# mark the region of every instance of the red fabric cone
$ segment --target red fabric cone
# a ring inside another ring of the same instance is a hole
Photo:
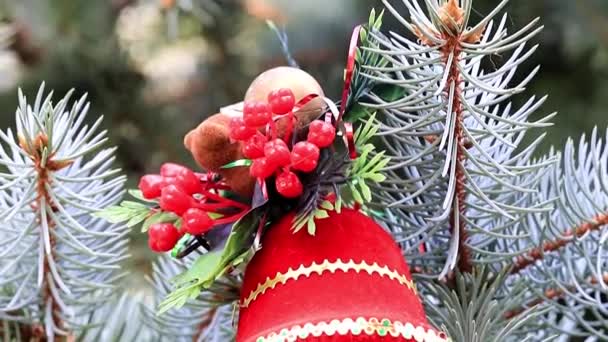
[[[262,248],[254,257],[247,268],[241,295],[241,308],[236,342],[292,341],[445,341],[429,325],[406,263],[398,246],[389,234],[368,217],[356,210],[344,209],[340,214],[332,212],[329,218],[316,221],[316,235],[312,236],[303,231],[294,234],[292,227],[294,216],[288,215],[268,230],[262,238]]]

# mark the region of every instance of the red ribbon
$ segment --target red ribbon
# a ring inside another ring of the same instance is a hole
[[[363,26],[359,25],[354,28],[352,35],[348,52],[347,66],[346,64],[344,87],[342,92],[341,107],[337,121],[340,122],[345,112],[346,108],[346,103],[350,89],[352,81],[352,77],[354,72],[357,47],[358,43],[361,27]]]
[[[349,154],[350,158],[354,160],[355,159],[357,158],[357,153],[355,144],[354,139],[354,135],[352,123],[348,122],[344,122],[345,132],[345,139],[349,150]]]
[[[345,77],[340,109],[337,120],[338,124],[341,121],[346,109],[346,105],[352,82],[353,75],[355,67],[357,46],[362,26],[359,25],[354,28],[352,35],[348,52],[348,57],[345,72]],[[353,128],[351,123],[344,123],[345,131],[345,141],[349,150],[349,155],[351,159],[357,159],[357,153],[354,138]]]
[[[293,112],[295,113],[311,101],[320,96],[317,94],[309,94],[301,99],[294,105],[294,109]]]

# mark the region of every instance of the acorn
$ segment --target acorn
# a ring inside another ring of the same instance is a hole
[[[319,96],[309,102],[296,112],[297,122],[297,128],[301,128],[317,118],[322,114],[325,103],[323,99],[324,93],[318,82],[308,73],[298,68],[282,66],[268,70],[257,76],[251,84],[246,92],[244,102],[257,101],[267,101],[270,92],[283,88],[291,89],[297,102],[309,95],[315,94]],[[277,125],[279,132],[283,132],[286,121],[280,118]]]

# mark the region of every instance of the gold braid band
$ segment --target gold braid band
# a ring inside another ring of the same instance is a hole
[[[342,335],[365,335],[370,336],[374,335],[381,336],[401,337],[409,340],[413,340],[419,342],[446,342],[451,341],[442,333],[437,333],[430,329],[427,330],[420,326],[416,327],[410,323],[403,323],[386,319],[379,320],[375,318],[366,319],[361,317],[354,320],[349,318],[342,320],[333,320],[329,323],[321,322],[314,324],[308,323],[303,326],[296,325],[288,329],[283,329],[278,333],[272,333],[266,336],[258,337],[255,342],[292,342],[310,337]]]
[[[396,271],[390,269],[386,266],[381,267],[377,263],[367,264],[364,260],[360,263],[355,263],[352,259],[348,262],[344,262],[338,259],[334,262],[326,260],[320,264],[313,263],[309,266],[301,265],[298,269],[294,270],[290,268],[286,273],[277,273],[272,279],[267,277],[265,282],[258,284],[257,288],[249,294],[242,304],[242,307],[247,307],[260,295],[264,294],[267,290],[272,289],[279,284],[284,284],[291,279],[296,280],[301,276],[309,277],[313,273],[320,275],[327,272],[334,273],[337,271],[341,271],[345,272],[354,271],[358,273],[362,271],[372,275],[376,273],[380,276],[385,277],[398,282],[402,285],[406,286],[417,295],[416,288],[414,282]]]

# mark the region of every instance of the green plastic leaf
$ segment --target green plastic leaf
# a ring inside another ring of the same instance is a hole
[[[386,176],[384,174],[378,173],[369,174],[369,175],[365,177],[371,180],[371,181],[376,182],[378,183],[383,182],[386,180]]]
[[[252,164],[252,160],[248,159],[241,159],[229,163],[220,167],[223,169],[228,169],[238,167],[249,166]]]
[[[148,207],[144,204],[138,202],[128,201],[124,201],[119,205],[122,207],[130,209],[139,210],[148,210]]]
[[[367,31],[363,26],[360,30],[359,37],[361,41],[366,41],[367,37]]]
[[[156,315],[161,315],[169,310],[173,308],[179,309],[189,300],[196,299],[200,293],[203,287],[201,285],[210,280],[215,280],[215,272],[221,259],[223,251],[213,251],[200,256],[190,268],[185,272],[173,278],[171,281],[178,288],[170,293],[160,304]]]
[[[352,183],[350,184],[349,184],[351,192],[352,195],[354,200],[359,203],[363,205],[364,201],[361,195],[354,184]]]
[[[144,198],[143,195],[141,191],[136,189],[130,189],[132,190],[128,190],[128,194],[135,198],[136,199],[145,202],[152,203],[156,203],[157,201]]]
[[[177,309],[182,307],[189,299],[193,299],[197,298],[201,291],[201,288],[198,283],[191,285],[186,287],[180,288],[172,292],[160,303],[158,308],[157,315],[159,316],[163,314],[169,310],[173,308]]]
[[[372,195],[371,190],[369,186],[363,182],[361,182],[360,181],[359,186],[361,189],[361,193],[365,202],[370,202],[372,199]]]
[[[326,200],[321,203],[320,208],[327,210],[332,211],[334,210],[334,206],[331,202]]]
[[[145,220],[151,209],[150,207],[140,203],[129,201],[125,201],[117,206],[112,206],[95,213],[94,216],[107,220],[108,222],[115,223],[127,222],[127,226],[132,226],[144,220]]]
[[[373,27],[373,29],[378,30],[381,28],[382,24],[383,17],[384,13],[384,9],[382,9],[382,10],[378,16],[376,18],[373,24],[374,25],[369,25]]]
[[[316,232],[316,226],[314,218],[314,216],[313,216],[309,218],[307,226],[307,230],[308,234],[314,236]]]
[[[341,212],[343,200],[342,202],[342,196],[338,194],[336,200],[334,207],[336,212],[336,213],[340,214]]]
[[[370,12],[370,14],[368,22],[369,27],[373,27],[375,25],[376,19],[376,15],[375,8],[372,8]]]
[[[209,277],[220,262],[223,251],[212,251],[200,256],[190,267],[187,271],[174,277],[171,281],[175,286],[180,287],[186,286],[209,278]]]
[[[329,217],[329,215],[327,211],[322,209],[316,209],[314,213],[314,218],[317,219],[324,219]]]
[[[130,211],[128,209],[118,206],[112,206],[105,209],[94,214],[95,217],[103,218],[109,222],[114,223],[119,223],[129,219],[131,215]]]
[[[162,211],[154,214],[148,217],[144,222],[141,229],[142,233],[147,232],[150,226],[154,224],[159,223],[173,222],[177,220],[178,220],[178,218],[175,214],[168,212],[162,212]]]
[[[149,211],[147,210],[145,211],[139,212],[139,213],[133,216],[127,221],[126,225],[129,229],[130,228],[140,223],[145,220],[148,216],[149,215]]]
[[[296,217],[294,220],[293,226],[294,234],[298,232],[306,225],[308,220],[308,216],[304,215],[302,216]]]

